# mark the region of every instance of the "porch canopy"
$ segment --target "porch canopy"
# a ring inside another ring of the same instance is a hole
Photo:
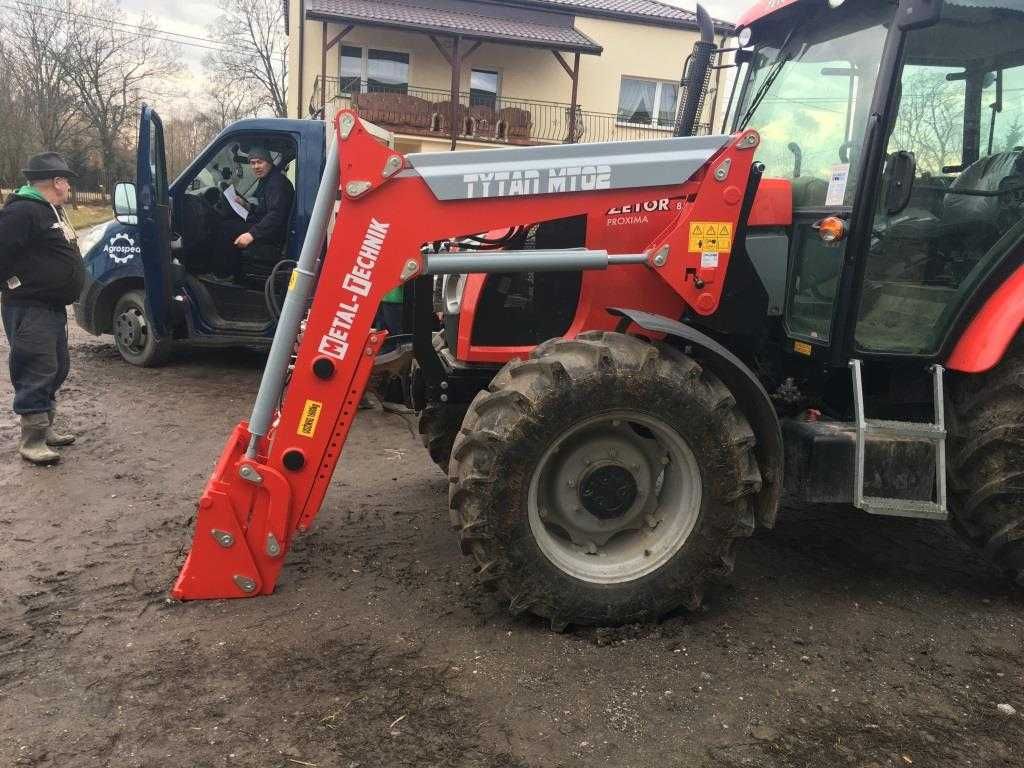
[[[569,114],[569,136],[575,136],[580,54],[600,55],[603,47],[575,28],[572,12],[540,10],[520,6],[463,0],[409,0],[402,2],[383,0],[306,0],[306,19],[322,21],[323,41],[321,61],[321,84],[326,83],[327,53],[357,26],[397,29],[427,35],[451,67],[451,113],[449,125],[454,126],[457,120],[462,62],[485,42],[524,46],[550,50],[571,79],[571,102]],[[341,25],[343,29],[331,39],[327,37],[328,22]],[[320,88],[321,112],[326,115],[326,87]],[[572,64],[563,57],[562,53],[573,54]],[[452,145],[454,149],[457,135],[452,129]]]

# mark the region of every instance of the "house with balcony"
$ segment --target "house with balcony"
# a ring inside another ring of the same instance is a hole
[[[289,115],[330,119],[339,109],[350,108],[394,133],[399,151],[418,152],[519,145],[657,138],[671,135],[680,96],[679,82],[684,64],[699,36],[694,13],[653,0],[284,0],[289,38]],[[723,99],[717,99],[719,77],[716,71],[701,120],[706,133]],[[725,36],[731,28],[716,21],[716,35]]]

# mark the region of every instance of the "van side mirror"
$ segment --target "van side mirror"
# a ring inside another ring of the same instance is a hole
[[[116,184],[112,201],[112,206],[115,218],[120,224],[137,224],[137,209],[136,188],[134,184],[129,182],[120,182]]]
[[[885,201],[887,214],[891,216],[902,212],[910,202],[916,171],[916,159],[914,153],[903,150],[891,154],[887,160],[884,173],[886,196]]]

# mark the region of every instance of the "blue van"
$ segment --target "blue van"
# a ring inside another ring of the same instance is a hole
[[[269,348],[288,277],[303,241],[325,161],[325,122],[317,120],[257,119],[239,121],[224,129],[170,185],[166,178],[163,127],[157,112],[144,105],[140,120],[136,183],[118,183],[113,197],[114,219],[85,234],[80,241],[87,274],[86,285],[74,311],[78,324],[92,335],[112,334],[118,351],[128,363],[151,367],[166,361],[176,340],[209,346],[251,346]],[[248,248],[240,252],[241,268],[233,278],[218,278],[209,271],[222,223],[238,216],[228,199],[233,192],[247,198],[257,181],[248,164],[247,151],[256,145],[268,149],[276,166],[293,182],[295,192],[286,245],[278,252]],[[256,254],[247,262],[248,252]]]

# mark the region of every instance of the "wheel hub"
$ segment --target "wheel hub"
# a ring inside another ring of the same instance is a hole
[[[597,583],[616,583],[638,578],[657,569],[682,547],[698,517],[702,492],[700,471],[692,451],[679,434],[654,416],[628,411],[618,411],[593,417],[573,426],[560,436],[539,461],[534,470],[528,497],[531,529],[542,552],[562,570],[578,578]]]
[[[607,464],[587,471],[579,485],[579,496],[582,507],[600,520],[609,520],[623,515],[632,507],[638,496],[637,480],[627,468],[617,464]]]
[[[133,349],[143,346],[146,329],[145,321],[142,315],[136,310],[127,310],[119,315],[115,321],[115,335],[119,342],[126,348]]]

